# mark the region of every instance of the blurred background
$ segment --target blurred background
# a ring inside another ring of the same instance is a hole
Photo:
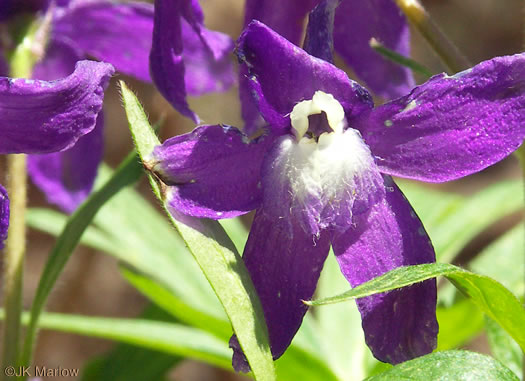
[[[424,0],[423,4],[448,37],[455,42],[473,64],[496,56],[514,54],[522,50],[523,21],[525,4],[520,0]],[[91,249],[79,247],[70,260],[50,299],[47,311],[70,313],[93,316],[120,317],[133,317],[138,315],[149,302],[123,280],[118,271],[116,260]],[[133,147],[116,85],[117,80],[124,79],[136,93],[145,106],[151,122],[166,118],[161,134],[165,138],[190,131],[194,126],[191,121],[180,116],[151,86],[118,74],[111,83],[105,97],[106,139],[105,161],[114,168]],[[34,363],[51,367],[82,368],[87,361],[110,350],[114,344],[108,341],[46,331],[41,331]],[[190,105],[207,124],[220,123],[242,126],[236,87],[225,93],[209,95],[198,99],[190,99]],[[242,28],[244,0],[199,0],[204,10],[207,27],[226,33],[236,40]],[[54,241],[50,236],[30,230],[28,241],[28,253],[26,265],[24,307],[29,308],[43,266]],[[483,172],[456,182],[440,185],[446,191],[470,194],[493,182],[506,178],[518,178],[520,173],[516,159],[512,157]],[[188,381],[199,380],[240,380],[244,378],[188,359],[171,371],[167,379]],[[417,33],[412,31],[413,58],[438,73],[444,69],[435,55]],[[500,229],[505,229],[517,221],[510,219],[487,231],[468,246],[459,258],[459,262],[473,254],[493,239]],[[30,206],[47,206],[45,199],[35,187],[30,186]],[[152,199],[148,184],[141,180],[139,187],[147,198]],[[486,350],[484,339],[480,338],[474,344],[476,350],[482,351]]]

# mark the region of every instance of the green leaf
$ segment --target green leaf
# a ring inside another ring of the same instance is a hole
[[[437,263],[400,267],[360,285],[351,290],[337,296],[314,301],[305,302],[309,305],[319,305],[337,303],[388,291],[406,286],[439,276],[445,276],[463,293],[467,296],[484,312],[499,324],[517,341],[521,348],[525,351],[525,310],[514,295],[498,282],[488,277],[472,273],[452,265]]]
[[[173,224],[180,234],[210,283],[228,316],[253,373],[257,380],[276,380],[275,370],[268,340],[268,336],[261,306],[249,275],[239,254],[234,245],[218,222],[209,220],[201,220],[184,216],[174,216],[166,210]],[[130,127],[137,150],[142,160],[146,160],[156,145],[160,144],[147,120],[140,104],[132,92],[121,81],[122,95]],[[162,189],[150,175],[150,181],[157,197],[162,201]]]
[[[469,268],[474,272],[488,276],[500,282],[516,295],[523,297],[525,294],[525,262],[523,258],[525,245],[525,228],[524,224],[519,224],[483,250],[474,260],[469,263]]]
[[[437,349],[439,351],[448,350],[456,348],[467,343],[475,337],[482,333],[484,326],[484,318],[483,314],[477,306],[469,300],[464,299],[449,307],[441,307],[436,309],[436,313],[439,326]]]
[[[523,190],[521,181],[506,181],[496,183],[476,193],[469,198],[453,193],[440,191],[409,181],[395,179],[421,219],[435,247],[438,262],[451,262],[464,247],[476,236],[503,217],[522,210]]]
[[[40,328],[47,329],[116,341],[154,350],[192,358],[210,363],[225,369],[231,369],[231,350],[227,348],[221,340],[209,334],[197,329],[174,323],[135,318],[133,319],[93,317],[54,313],[42,313],[38,323]],[[23,324],[28,324],[28,314],[24,314]],[[0,312],[0,319],[3,319],[3,311]]]
[[[185,359],[183,357],[123,343],[119,343],[108,353],[102,356],[98,356],[87,363],[82,371],[82,381],[142,381],[161,380],[168,371],[179,363]],[[143,312],[140,316],[144,319],[153,320],[159,320],[167,322],[176,322],[171,315],[150,304]]]
[[[490,318],[486,317],[485,320],[485,325],[488,339],[493,356],[504,364],[522,379],[523,373],[523,354],[518,345],[501,327]]]
[[[472,352],[464,351],[444,351],[434,353],[402,363],[376,376],[371,377],[367,379],[368,381],[407,380],[449,380],[460,381],[483,380],[516,381],[520,380],[510,370],[496,360],[491,357]]]
[[[123,188],[137,181],[142,173],[142,169],[134,153],[126,158],[109,181],[100,189],[92,193],[88,198],[75,212],[69,219],[50,254],[42,274],[31,309],[31,319],[27,329],[20,364],[29,365],[32,355],[38,320],[52,289],[74,249],[77,245],[82,235],[102,205]]]

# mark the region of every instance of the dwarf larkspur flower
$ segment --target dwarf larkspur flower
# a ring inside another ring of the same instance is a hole
[[[266,123],[266,134],[253,140],[232,126],[198,126],[192,133],[172,138],[156,148],[146,164],[167,184],[166,198],[170,209],[177,213],[217,219],[236,216],[257,209],[243,257],[260,298],[268,327],[272,352],[276,359],[285,351],[300,325],[307,308],[301,301],[312,297],[324,261],[331,245],[344,275],[353,287],[397,267],[436,261],[433,247],[418,217],[389,175],[394,175],[434,182],[453,180],[480,170],[502,159],[519,147],[525,135],[525,95],[521,80],[525,74],[525,56],[500,57],[483,63],[455,76],[437,75],[405,96],[375,108],[368,92],[329,62],[317,58],[319,44],[309,42],[311,56],[258,21],[253,21],[238,40],[238,55],[249,76],[250,91]],[[431,352],[435,346],[438,327],[435,316],[436,294],[435,279],[410,287],[358,300],[367,343],[377,358],[393,364]],[[248,370],[242,351],[233,337],[234,367],[239,370]],[[315,31],[325,25],[309,28],[310,39],[322,34]]]

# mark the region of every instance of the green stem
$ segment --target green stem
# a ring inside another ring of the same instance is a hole
[[[2,368],[16,365],[20,339],[20,324],[22,305],[23,279],[26,233],[25,224],[26,198],[26,156],[22,154],[15,154],[7,156],[7,171],[8,175],[7,182],[8,192],[10,196],[10,222],[6,246],[4,265],[4,299],[5,319],[3,335],[3,345]],[[0,373],[3,380],[5,376],[4,371]]]
[[[462,53],[458,49],[443,33],[431,19],[429,15],[420,3],[416,0],[396,0],[397,4],[404,13],[411,24],[418,30],[431,46],[451,73],[456,73],[466,69],[472,66]]]

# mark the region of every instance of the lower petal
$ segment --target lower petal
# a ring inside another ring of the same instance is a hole
[[[353,287],[401,266],[435,262],[435,254],[431,243],[419,219],[404,196],[389,176],[384,178],[387,191],[385,199],[373,207],[368,215],[363,215],[362,221],[343,234],[335,234],[332,245],[343,274]],[[432,279],[412,286],[360,299],[357,303],[362,316],[366,341],[376,358],[382,361],[395,364],[430,353],[435,348],[438,329],[435,312],[436,304],[436,280]]]
[[[9,199],[6,190],[0,184],[0,250],[2,250],[4,246],[4,241],[6,240],[8,231],[10,211],[9,206]]]
[[[244,251],[243,258],[261,302],[268,330],[271,348],[274,359],[279,358],[287,349],[300,326],[307,307],[302,301],[312,297],[316,287],[320,273],[329,250],[330,240],[329,232],[325,231],[317,238],[304,231],[302,227],[296,224],[291,232],[282,220],[275,220],[266,215],[264,209],[259,209],[256,213]],[[234,347],[233,367],[237,370],[247,370],[247,365],[243,355],[233,339],[230,344]]]
[[[73,212],[82,201],[88,196],[92,189],[99,165],[102,160],[103,152],[103,114],[99,113],[97,120],[96,128],[88,134],[80,138],[72,148],[61,152],[41,155],[30,155],[28,161],[28,171],[33,181],[44,193],[49,202],[59,206],[63,210],[69,213]]]

